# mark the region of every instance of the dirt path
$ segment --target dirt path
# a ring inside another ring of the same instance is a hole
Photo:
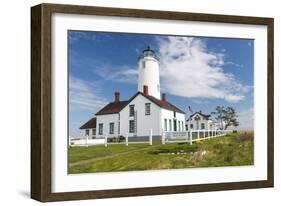
[[[156,144],[155,146],[151,146],[144,148],[137,149],[124,152],[122,152],[115,154],[109,155],[104,157],[90,158],[92,159],[83,160],[73,163],[69,163],[69,167],[70,167],[86,163],[90,163],[95,161],[107,159],[117,157],[122,155],[127,154],[134,152],[140,151],[147,150],[151,148],[158,146]]]

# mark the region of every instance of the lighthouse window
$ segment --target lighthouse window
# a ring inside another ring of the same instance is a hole
[[[129,131],[130,133],[134,133],[135,129],[135,124],[134,120],[129,120]]]
[[[145,103],[145,115],[150,115],[150,103]]]
[[[134,105],[130,105],[129,108],[129,114],[130,118],[132,116],[134,116]]]
[[[103,123],[100,123],[99,126],[99,135],[102,135],[103,133]]]
[[[114,123],[110,123],[109,126],[109,132],[110,134],[114,134]]]
[[[201,123],[201,129],[205,129],[205,124],[203,123]]]
[[[172,121],[173,120],[169,119],[169,131],[172,131]]]
[[[142,61],[142,68],[145,68],[146,64],[145,65],[145,61]]]

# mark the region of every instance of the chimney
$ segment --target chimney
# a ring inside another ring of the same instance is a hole
[[[162,93],[162,100],[163,102],[167,102],[167,98],[165,93]]]
[[[120,92],[116,91],[115,94],[115,100],[113,101],[118,102],[120,101]]]
[[[145,85],[143,87],[143,92],[145,95],[149,95],[148,87],[149,86]]]

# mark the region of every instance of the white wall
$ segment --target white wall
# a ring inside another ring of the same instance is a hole
[[[84,138],[85,135],[86,137],[86,130],[89,130],[89,138],[93,138],[96,137],[96,133],[94,129],[93,131],[93,128],[88,128],[90,129],[81,129],[80,132]]]
[[[109,137],[117,136],[118,134],[118,119],[119,115],[117,114],[108,114],[104,115],[97,115],[96,134],[96,138],[102,138],[106,136]],[[110,134],[109,131],[109,125],[110,123],[114,123],[114,134]],[[102,123],[103,125],[103,132],[100,136],[99,131],[99,124]]]
[[[131,103],[121,110],[120,115],[120,133],[126,135],[128,132],[130,137],[135,135],[133,133],[129,133],[129,120],[133,120],[135,118],[129,116],[129,105],[131,105],[135,105],[135,110],[137,114],[137,131],[136,135],[139,136],[148,136],[150,133],[150,129],[154,130],[153,131],[153,135],[160,135],[161,133],[160,120],[160,108],[142,95],[138,95],[135,99],[130,102]],[[151,114],[149,115],[145,115],[145,103],[151,103]]]
[[[149,94],[150,95],[160,99],[160,91],[161,87],[160,85],[159,68],[159,62],[155,59],[151,57],[146,57],[139,61],[139,76],[138,91],[143,92],[143,86],[146,85],[148,86]],[[142,61],[145,61],[145,68],[142,67]],[[159,89],[158,87],[159,85]]]
[[[41,204],[33,200],[29,199],[30,183],[30,71],[30,6],[41,3],[41,0],[17,1],[11,0],[1,2],[1,31],[0,36],[1,48],[0,53],[2,58],[0,62],[2,75],[0,75],[1,105],[0,109],[1,119],[2,137],[8,138],[9,143],[2,147],[0,151],[1,164],[0,177],[1,186],[0,191],[2,195],[0,201],[1,205],[11,205],[36,206]],[[45,0],[44,2],[93,5],[100,6],[141,8],[145,9],[166,10],[228,14],[236,15],[259,16],[275,17],[275,114],[275,188],[214,192],[138,197],[77,201],[49,203],[43,204],[47,206],[93,205],[100,206],[118,205],[129,206],[157,205],[166,206],[188,203],[190,205],[202,206],[209,205],[223,206],[252,205],[269,205],[276,206],[280,205],[281,183],[281,138],[277,138],[281,136],[280,120],[281,116],[280,106],[281,104],[281,69],[281,49],[280,45],[281,31],[281,17],[279,1],[273,0],[262,1],[252,0],[211,0],[183,0],[157,0],[153,1],[149,0],[106,0]]]
[[[213,129],[211,128],[216,129],[211,125],[212,121],[210,120],[208,120],[204,119],[202,115],[196,114],[190,118],[189,117],[189,121],[187,121],[188,126],[188,130],[192,129],[190,127],[191,123],[193,126],[192,130],[193,129],[197,130],[197,129],[201,130],[202,128],[202,124],[201,126],[202,122],[205,126],[205,129],[208,130]],[[198,115],[200,118],[200,120],[196,121],[195,118]],[[198,126],[198,128],[196,127]],[[198,122],[198,125],[197,124]]]
[[[174,119],[174,111],[169,110],[161,108],[161,127],[164,132],[165,130],[165,119],[167,119],[167,131],[170,131],[169,120],[171,120],[172,126],[172,131],[175,131],[174,124],[174,120],[176,120],[177,121],[176,126],[177,126],[176,131],[185,131],[185,114],[180,113],[176,112],[176,116]],[[180,127],[178,122],[178,121],[180,121]]]

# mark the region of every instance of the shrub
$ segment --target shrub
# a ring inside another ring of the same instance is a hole
[[[254,135],[255,134],[251,131],[247,132],[242,132],[237,135],[236,139],[238,142],[242,142],[253,139]]]
[[[119,136],[119,142],[122,142],[126,140],[127,139],[123,136]]]

